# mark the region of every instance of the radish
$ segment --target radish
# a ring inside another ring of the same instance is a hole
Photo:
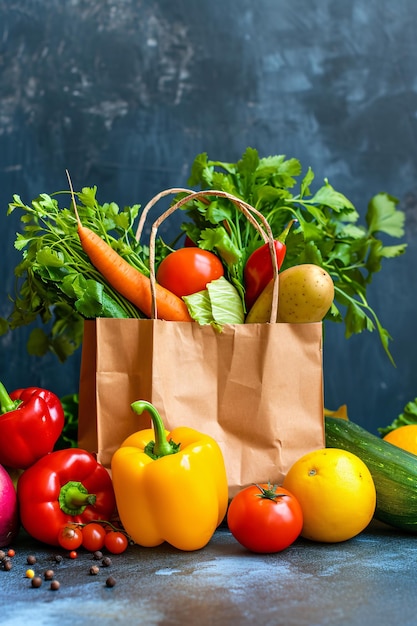
[[[17,498],[16,491],[12,479],[4,467],[0,465],[0,547],[9,546],[16,536],[19,529],[19,524]]]

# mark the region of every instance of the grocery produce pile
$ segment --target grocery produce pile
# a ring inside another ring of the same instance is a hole
[[[138,205],[121,208],[113,202],[99,204],[96,188],[85,188],[76,193],[78,222],[69,191],[41,195],[27,205],[15,194],[7,212],[21,211],[22,232],[17,234],[15,247],[22,252],[23,260],[16,268],[17,285],[10,317],[0,321],[0,332],[6,332],[40,319],[45,326],[32,330],[28,346],[30,354],[41,355],[50,350],[63,361],[81,345],[84,319],[99,317],[149,317],[149,241],[137,240],[138,220],[145,210]],[[385,245],[386,238],[401,238],[404,233],[404,213],[397,209],[397,200],[384,192],[370,199],[362,225],[359,213],[349,200],[326,181],[314,194],[310,190],[315,178],[310,167],[303,176],[300,161],[282,155],[260,158],[256,150],[248,148],[237,163],[223,163],[209,160],[206,154],[199,155],[193,164],[189,183],[191,187],[234,195],[260,212],[269,225],[276,242],[276,257],[282,273],[280,282],[284,283],[284,271],[294,266],[315,265],[330,275],[334,286],[334,299],[326,317],[329,321],[344,322],[346,336],[376,329],[385,350],[390,358],[389,345],[390,336],[367,300],[367,289],[375,273],[380,271],[383,261],[404,253],[407,244]],[[221,301],[227,320],[244,321],[260,289],[271,276],[271,266],[264,264],[266,249],[261,235],[229,198],[212,195],[185,202],[181,207],[184,217],[180,230],[168,245],[159,236],[156,241],[155,264],[160,284],[160,305],[169,306],[166,315],[186,315],[184,304],[171,295],[173,290],[183,294],[186,288],[198,289],[196,274],[202,274],[201,279],[225,277],[210,289],[209,295],[190,298],[187,304],[190,313],[203,323],[217,308],[216,303],[210,312],[209,301]],[[109,276],[98,270],[91,257],[92,237],[79,237],[90,231],[95,235],[94,244],[102,253],[95,263],[105,260],[111,248],[118,256],[113,256]],[[117,263],[121,259],[126,262],[122,269]],[[59,207],[60,200],[65,200],[66,208]],[[181,250],[171,257],[175,247]],[[180,192],[175,199],[184,198]]]
[[[396,208],[397,200],[382,192],[369,201],[364,224],[359,224],[359,213],[348,199],[326,182],[311,194],[314,175],[310,168],[297,183],[302,170],[299,161],[281,155],[262,158],[249,147],[237,163],[214,162],[203,153],[195,159],[189,183],[193,189],[167,190],[144,206],[119,207],[113,203],[98,204],[96,187],[74,192],[69,174],[69,191],[41,195],[27,205],[16,194],[8,211],[22,210],[22,232],[17,234],[15,246],[23,255],[16,269],[17,285],[11,315],[2,322],[3,333],[39,319],[46,325],[31,332],[29,352],[40,355],[51,349],[62,362],[82,344],[84,320],[100,317],[139,318],[159,317],[169,321],[211,325],[220,333],[224,324],[309,323],[325,319],[344,323],[346,336],[375,329],[390,360],[389,334],[367,301],[367,287],[384,260],[403,254],[406,244],[385,245],[380,236],[399,238],[404,234],[404,214]],[[417,532],[417,450],[405,449],[404,437],[385,441],[349,421],[346,416],[325,416],[326,446],[296,459],[281,485],[263,484],[247,486],[228,502],[228,486],[223,454],[213,438],[184,426],[167,433],[156,407],[140,398],[129,407],[137,414],[147,411],[153,428],[139,431],[123,441],[113,456],[111,474],[86,450],[65,443],[66,405],[50,391],[33,387],[10,392],[0,385],[0,548],[18,541],[19,525],[36,540],[76,555],[76,550],[123,552],[131,542],[150,548],[166,542],[184,551],[204,548],[223,519],[238,542],[253,552],[275,552],[285,549],[301,536],[315,542],[347,541],[365,529],[373,517],[407,531]],[[143,242],[144,221],[157,199],[172,194],[171,208],[153,225],[149,242]],[[159,235],[156,227],[175,210],[184,214],[180,229],[168,245]],[[389,427],[390,434],[405,424],[398,422]]]

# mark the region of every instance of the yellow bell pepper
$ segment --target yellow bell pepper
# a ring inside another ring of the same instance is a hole
[[[225,516],[228,503],[228,484],[223,456],[219,446],[213,438],[186,427],[175,428],[171,433],[165,430],[161,417],[153,405],[148,402],[140,400],[130,405],[138,415],[147,409],[153,422],[153,429],[142,430],[129,436],[116,451],[112,457],[111,468],[118,513],[125,530],[137,544],[147,547],[156,546],[166,542],[181,550],[188,551],[200,549],[208,543]]]

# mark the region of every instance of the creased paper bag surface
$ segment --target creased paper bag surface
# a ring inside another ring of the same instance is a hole
[[[80,384],[79,445],[97,453],[99,461],[109,468],[113,452],[129,434],[151,425],[146,414],[138,416],[129,407],[134,400],[143,399],[153,403],[161,415],[168,430],[181,425],[189,426],[210,435],[219,443],[224,455],[231,497],[242,487],[258,482],[280,483],[293,462],[304,453],[324,446],[322,355],[322,324],[253,324],[225,325],[221,334],[210,326],[157,320],[115,319],[99,319],[85,322]]]

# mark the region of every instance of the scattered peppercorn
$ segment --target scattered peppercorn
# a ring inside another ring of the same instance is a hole
[[[74,559],[75,559],[79,556],[78,555],[77,551],[73,550],[69,552],[69,558]]]
[[[111,576],[106,579],[106,586],[109,587],[114,587],[116,583],[116,581],[113,576]]]
[[[112,563],[111,558],[107,556],[102,559],[102,565],[106,567],[110,566]]]
[[[54,591],[58,590],[60,587],[60,585],[59,581],[55,580],[53,580],[50,585],[50,589]]]
[[[55,556],[53,557],[56,563],[61,563],[63,559],[62,555],[58,554],[55,554],[57,555],[53,555]]]
[[[27,578],[33,579],[35,575],[35,573],[33,569],[27,569],[25,574]]]
[[[94,560],[101,560],[103,557],[103,553],[100,551],[98,550],[94,552],[93,556]]]
[[[100,570],[98,566],[96,565],[92,565],[90,568],[90,574],[92,575],[96,575],[98,574]]]
[[[32,587],[37,588],[39,588],[42,584],[42,578],[39,576],[34,576],[31,581]]]
[[[44,579],[47,580],[52,580],[54,576],[54,571],[51,569],[49,569],[44,572]]]
[[[7,556],[12,557],[16,556],[15,555],[15,550],[11,548],[10,548],[7,553]]]
[[[27,563],[30,565],[32,565],[36,563],[36,559],[37,560],[35,555],[28,555],[27,558]]]
[[[10,557],[4,556],[1,562],[2,565],[4,570],[8,571],[11,569],[12,563]]]
[[[6,553],[2,550],[0,550],[0,561],[2,561],[6,555]]]

